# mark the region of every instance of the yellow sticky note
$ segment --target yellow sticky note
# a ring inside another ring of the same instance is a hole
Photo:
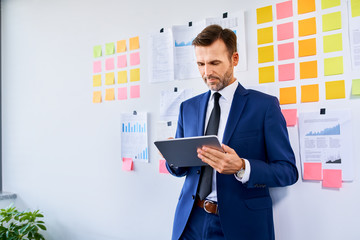
[[[296,102],[296,87],[289,87],[285,88],[280,88],[280,104],[295,104]]]
[[[324,53],[339,51],[342,51],[342,33],[338,33],[338,34],[329,35],[325,36],[323,36],[323,39]]]
[[[96,87],[101,86],[101,75],[94,75],[93,78],[93,87]]]
[[[108,88],[110,89],[106,89],[105,98],[106,101],[110,101],[115,100],[115,89],[113,88]]]
[[[315,7],[315,0],[298,0],[298,14],[302,14],[312,12],[314,12],[316,8]]]
[[[119,40],[121,41],[117,41],[117,53],[121,53],[126,51],[126,40]]]
[[[140,49],[138,48],[140,48],[139,43],[139,38],[138,36],[136,37],[130,38],[129,43],[130,41],[130,50]]]
[[[316,38],[312,38],[310,39],[300,40],[299,43],[299,57],[309,56],[316,55]]]
[[[272,8],[271,4],[270,6],[268,6],[256,9],[257,19],[257,24],[265,23],[267,22],[271,22],[273,19]]]
[[[340,6],[340,0],[321,0],[321,5],[322,9],[324,9],[331,8],[336,6]]]
[[[318,74],[317,73],[317,62],[315,59],[314,61],[302,62],[300,62],[300,79],[317,78]]]
[[[273,41],[273,27],[268,27],[266,28],[262,28],[257,30],[257,41],[258,45],[268,43],[272,43]]]
[[[93,93],[93,103],[101,103],[101,91],[96,91],[94,92]]]
[[[341,56],[337,57],[328,58],[324,59],[324,75],[327,76],[334,75],[343,74],[343,57]]]
[[[105,76],[105,85],[111,85],[115,84],[115,79],[114,72],[110,72],[112,73],[106,73]]]
[[[360,16],[360,0],[351,0],[351,9],[352,17],[356,17]]]
[[[105,54],[107,55],[111,55],[115,53],[115,44],[113,43],[107,43],[105,47]]]
[[[140,69],[138,68],[134,69],[131,69],[130,72],[130,82],[140,81]]]
[[[301,102],[315,102],[319,101],[319,86],[318,84],[315,84],[311,85],[305,85],[301,86]]]
[[[310,18],[301,20],[298,21],[298,32],[300,37],[302,36],[306,36],[316,34],[316,18],[314,17]]]
[[[326,99],[338,99],[345,98],[345,82],[344,80],[340,80],[338,81],[327,82],[325,83],[326,95]]]
[[[274,66],[268,66],[266,67],[260,67],[259,70],[259,83],[265,83],[274,82],[275,80],[275,73]]]
[[[102,46],[100,45],[96,45],[98,46],[94,46],[93,49],[93,57],[96,58],[101,56],[102,54]]]
[[[339,11],[340,12],[336,12],[322,15],[322,20],[323,32],[339,29],[341,29],[342,25],[341,20],[341,12]]]
[[[359,96],[360,94],[360,79],[353,79],[352,82],[352,95],[356,95]]]
[[[258,50],[258,63],[262,63],[275,61],[274,60],[274,49],[273,45],[269,45],[271,46],[261,47],[259,47]]]
[[[119,72],[118,73],[118,84],[127,83],[127,71],[121,71]]]

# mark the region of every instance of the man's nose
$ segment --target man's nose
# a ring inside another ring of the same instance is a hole
[[[213,70],[211,66],[207,64],[205,64],[204,70],[205,76],[210,76],[213,72]]]

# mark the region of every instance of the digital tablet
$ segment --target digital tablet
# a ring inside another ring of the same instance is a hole
[[[170,166],[179,167],[201,166],[208,165],[197,157],[197,149],[203,146],[208,146],[223,151],[220,143],[217,136],[209,135],[207,136],[203,136],[184,138],[170,139],[166,140],[156,141],[154,143],[165,159]]]

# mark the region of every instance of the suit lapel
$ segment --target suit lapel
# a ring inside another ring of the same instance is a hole
[[[200,136],[204,135],[204,131],[206,112],[209,98],[211,94],[211,91],[209,91],[203,95],[199,102],[199,106],[198,117],[197,122],[199,123],[198,132],[198,136]]]

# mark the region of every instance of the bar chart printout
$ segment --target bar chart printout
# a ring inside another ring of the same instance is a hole
[[[146,111],[141,113],[125,113],[121,114],[121,153],[122,159],[126,158],[130,158],[134,161],[149,162],[148,153],[147,119],[147,115]]]

